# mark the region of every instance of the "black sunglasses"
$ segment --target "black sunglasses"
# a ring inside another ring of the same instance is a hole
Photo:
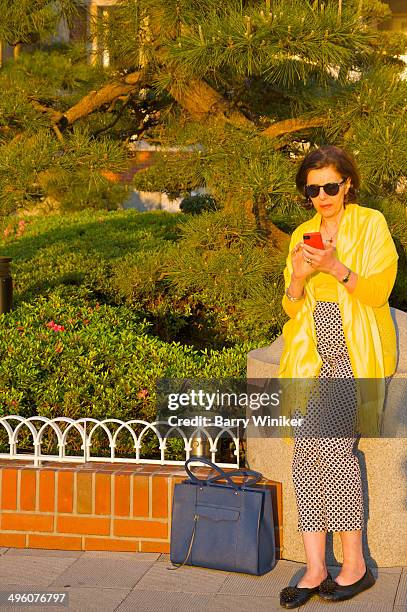
[[[327,195],[334,196],[338,194],[341,185],[345,183],[347,179],[343,179],[342,181],[338,182],[331,182],[324,185],[317,185],[313,184],[305,186],[305,192],[308,197],[313,198],[317,197],[320,192],[320,188],[322,187],[324,191]]]

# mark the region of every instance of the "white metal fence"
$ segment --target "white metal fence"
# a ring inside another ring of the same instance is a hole
[[[209,458],[215,462],[220,438],[226,432],[233,446],[234,461],[229,463],[216,461],[217,465],[224,467],[239,467],[239,439],[237,430],[223,427],[210,428],[217,431],[216,436],[203,427],[197,427],[188,438],[181,428],[175,426],[171,427],[164,421],[149,422],[137,419],[126,421],[115,419],[98,420],[93,418],[83,418],[76,420],[67,417],[49,418],[41,416],[34,416],[26,418],[16,415],[0,417],[0,431],[5,430],[8,435],[9,453],[0,453],[0,459],[21,460],[33,461],[33,466],[40,466],[42,461],[71,462],[107,462],[118,463],[122,462],[139,464],[144,463],[167,465],[182,465],[184,461],[194,455],[193,450],[194,442],[206,440],[209,447]],[[185,459],[181,460],[172,460],[166,458],[170,452],[167,445],[168,439],[176,432],[183,442]],[[156,436],[159,448],[160,459],[152,459],[141,456],[143,439],[149,434]],[[118,457],[116,454],[119,435],[125,432],[130,434],[133,444],[135,457]],[[110,451],[110,457],[104,457],[91,454],[96,435],[100,430],[106,438]],[[54,432],[59,453],[56,455],[48,454],[43,452],[45,433]],[[19,442],[21,447],[22,434],[31,433],[33,452],[18,452]],[[72,444],[75,433],[80,436],[82,455],[66,454]],[[166,427],[165,433],[161,430]]]

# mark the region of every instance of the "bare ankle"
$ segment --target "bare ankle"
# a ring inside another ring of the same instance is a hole
[[[327,573],[327,569],[325,564],[320,564],[316,565],[312,564],[307,566],[306,572],[310,574],[311,575],[316,575],[325,574]]]
[[[310,588],[318,586],[327,576],[327,572],[326,568],[320,566],[319,565],[317,569],[314,565],[306,569],[305,573],[297,585],[301,587]]]
[[[362,560],[358,560],[346,561],[345,559],[342,565],[342,570],[351,571],[357,571],[366,570],[366,564],[364,559],[360,559]]]

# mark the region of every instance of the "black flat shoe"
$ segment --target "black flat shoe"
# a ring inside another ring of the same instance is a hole
[[[343,586],[338,584],[329,577],[322,582],[319,588],[319,594],[322,599],[329,601],[333,601],[335,602],[350,599],[356,595],[370,588],[375,584],[375,580],[368,566],[364,575],[359,580],[352,584]]]
[[[321,585],[311,588],[292,586],[285,587],[280,593],[280,605],[287,609],[291,609],[296,608],[306,603],[314,594],[318,594]],[[331,579],[329,572],[326,580]]]

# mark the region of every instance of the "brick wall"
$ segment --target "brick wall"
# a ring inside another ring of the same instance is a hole
[[[0,465],[0,546],[74,550],[92,550],[169,552],[171,512],[174,485],[187,477],[185,471],[175,466],[94,463],[80,464],[60,464],[48,462],[38,468],[20,461],[2,461]],[[280,549],[282,532],[281,484],[264,480],[263,485],[271,487],[274,506],[274,520],[276,527],[276,543]],[[197,468],[196,473],[204,475],[208,473],[207,468]]]

